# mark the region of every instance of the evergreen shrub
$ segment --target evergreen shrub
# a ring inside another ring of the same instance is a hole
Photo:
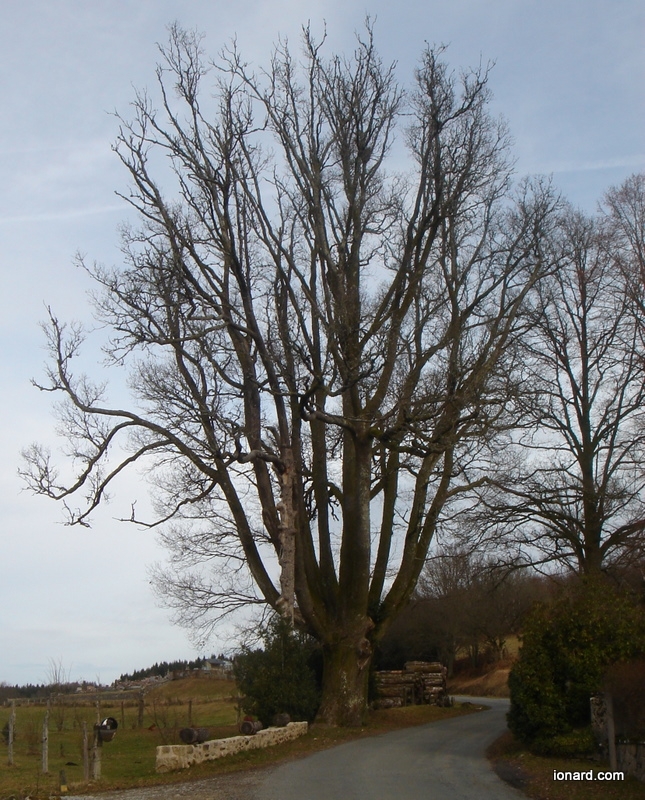
[[[266,726],[271,725],[276,715],[287,713],[293,721],[309,721],[314,718],[320,702],[320,687],[315,666],[320,656],[317,644],[310,636],[293,630],[283,618],[275,617],[262,632],[263,647],[256,649],[245,648],[235,659],[234,669],[238,687],[243,696],[242,709],[248,714],[255,716]]]
[[[602,580],[583,579],[573,588],[551,603],[538,605],[525,623],[519,657],[509,676],[511,704],[508,716],[509,728],[517,738],[540,752],[553,752],[559,738],[590,725],[590,696],[603,688],[604,675],[611,664],[645,654],[645,613],[630,595],[620,593]]]

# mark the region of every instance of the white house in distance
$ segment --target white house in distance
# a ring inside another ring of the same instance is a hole
[[[204,664],[201,669],[204,674],[210,677],[218,678],[233,679],[233,662],[224,658],[213,656],[206,658]]]

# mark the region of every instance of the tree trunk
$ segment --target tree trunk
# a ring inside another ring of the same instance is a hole
[[[372,647],[366,637],[362,636],[355,639],[343,638],[327,645],[323,645],[323,667],[322,698],[316,720],[330,725],[347,726],[359,726],[365,723],[368,705],[368,684],[369,668],[372,657]]]

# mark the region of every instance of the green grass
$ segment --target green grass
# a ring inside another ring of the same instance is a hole
[[[91,733],[96,717],[96,708],[90,703],[65,706],[64,711],[54,705],[50,711],[49,752],[49,774],[41,773],[41,733],[45,710],[43,706],[16,706],[16,739],[14,745],[15,766],[7,766],[7,747],[0,743],[0,798],[48,797],[59,792],[59,772],[64,769],[68,788],[73,794],[196,780],[218,774],[261,767],[283,760],[298,757],[360,737],[376,735],[400,728],[426,723],[473,711],[472,707],[443,709],[432,706],[417,706],[373,712],[365,728],[344,729],[313,725],[307,735],[283,745],[254,751],[199,765],[189,770],[160,775],[155,772],[156,746],[167,743],[180,743],[178,730],[188,725],[189,699],[192,699],[192,724],[209,728],[213,738],[237,735],[237,707],[235,683],[213,680],[189,680],[168,683],[147,694],[143,728],[137,728],[138,710],[136,700],[124,703],[122,720],[121,703],[101,702],[100,717],[112,716],[120,723],[115,738],[102,746],[102,777],[98,783],[88,784],[83,782],[82,725],[85,720]],[[10,709],[4,706],[0,711],[0,730],[9,718]],[[57,731],[57,723],[62,721],[62,731]]]
[[[189,724],[189,712],[193,725],[210,729],[213,737],[236,735],[236,688],[233,682],[210,680],[188,680],[164,684],[146,694],[143,728],[138,727],[138,705],[136,700],[109,702],[109,694],[100,699],[100,717],[113,716],[119,725],[115,738],[102,746],[102,784],[136,785],[155,775],[155,748],[162,744],[180,742],[178,731]],[[83,785],[83,721],[87,724],[90,740],[98,712],[91,698],[77,697],[61,705],[54,702],[49,712],[49,774],[42,774],[41,739],[46,708],[42,706],[17,706],[13,766],[8,765],[7,745],[0,744],[0,797],[48,794],[58,790],[60,770],[65,770],[69,790]],[[0,710],[0,730],[9,719],[11,709],[3,706]]]

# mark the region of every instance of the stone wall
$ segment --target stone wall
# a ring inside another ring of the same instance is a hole
[[[156,748],[156,772],[166,772],[188,768],[193,765],[241,752],[275,745],[295,739],[307,732],[309,725],[305,722],[291,722],[285,727],[268,728],[253,735],[233,737],[208,741],[201,744],[189,745],[164,745]]]

